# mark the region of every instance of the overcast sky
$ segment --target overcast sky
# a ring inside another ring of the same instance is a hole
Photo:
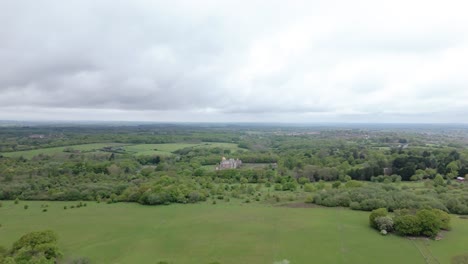
[[[430,0],[278,1],[222,1],[90,0],[62,1],[0,0],[0,119],[31,120],[97,120],[243,122],[410,122],[436,123],[445,122],[468,123],[468,2],[464,0],[434,1]]]

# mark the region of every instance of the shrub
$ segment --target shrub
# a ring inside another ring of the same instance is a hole
[[[305,177],[301,177],[298,179],[298,183],[301,185],[302,185],[306,184],[310,182],[309,178]]]
[[[297,186],[295,182],[285,182],[287,183],[283,184],[283,190],[286,191],[288,190],[293,191],[297,189]]]
[[[339,181],[335,181],[337,182],[333,182],[332,187],[333,188],[339,188],[341,186],[341,182]]]
[[[442,175],[438,174],[437,174],[433,181],[434,186],[445,186],[445,182]]]
[[[387,204],[386,203],[384,200],[373,198],[369,199],[366,199],[361,202],[360,205],[361,210],[365,210],[367,211],[374,210],[374,209],[386,207]]]
[[[43,212],[47,212],[48,211],[45,207],[42,211]]]
[[[355,180],[351,180],[347,182],[346,181],[345,187],[348,188],[353,188],[362,187],[363,185],[364,184],[360,182]]]
[[[29,206],[28,205],[24,205],[24,209],[27,210]]]
[[[350,208],[353,210],[361,210],[361,208],[359,202],[351,202],[350,204]]]
[[[378,217],[374,220],[378,230],[383,231],[389,232],[393,231],[393,224],[394,226],[393,220],[391,217],[387,216],[380,216],[382,217]]]
[[[408,214],[400,216],[394,218],[394,227],[395,231],[401,235],[418,236],[421,232],[421,228],[420,224],[419,219],[417,216],[409,214]]]
[[[386,208],[381,208],[373,210],[369,216],[369,220],[370,226],[376,229],[378,229],[377,223],[375,222],[376,218],[381,217],[386,217],[388,214],[388,212]]]
[[[14,200],[14,204],[18,204],[19,202],[19,198],[18,197]]]
[[[437,216],[440,220],[441,221],[441,225],[440,228],[444,230],[449,230],[451,229],[450,222],[451,219],[449,214],[446,212],[439,209],[432,209],[432,210]]]
[[[281,184],[277,183],[278,184],[275,184],[274,188],[276,191],[280,191],[283,190],[283,186]]]
[[[430,237],[435,237],[438,233],[440,230],[442,225],[442,221],[434,211],[429,209],[423,209],[418,211],[416,215],[419,221],[419,224],[421,229],[420,233],[423,235]]]
[[[304,191],[307,192],[313,192],[315,189],[314,185],[310,183],[308,183],[304,185]]]

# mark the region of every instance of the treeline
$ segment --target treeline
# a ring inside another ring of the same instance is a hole
[[[468,214],[468,188],[463,184],[453,183],[449,186],[437,185],[433,188],[432,187],[419,190],[415,190],[404,187],[400,188],[390,184],[369,184],[357,187],[347,187],[324,190],[316,193],[310,201],[316,204],[329,207],[348,207],[354,210],[359,210],[370,211],[379,208],[386,208],[391,211],[395,211],[399,209],[413,208],[417,209],[430,208],[436,208],[448,212],[456,214]],[[429,184],[433,184],[432,180]]]

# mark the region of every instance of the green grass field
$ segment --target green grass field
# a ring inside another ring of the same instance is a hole
[[[414,241],[392,235],[383,236],[368,227],[368,213],[334,208],[299,208],[281,207],[259,204],[241,204],[236,201],[188,205],[148,206],[126,203],[109,204],[88,202],[87,207],[64,210],[62,206],[76,204],[71,202],[41,202],[21,201],[17,206],[11,201],[4,201],[0,211],[0,246],[9,246],[24,233],[52,228],[60,237],[59,244],[67,258],[82,256],[88,257],[95,263],[156,263],[161,260],[171,263],[208,263],[216,261],[226,264],[249,263],[262,263],[269,264],[285,259],[289,260],[291,264],[307,263],[427,263],[421,254],[432,254],[439,263],[449,263],[454,255],[468,254],[468,221],[453,217],[453,230],[445,235],[442,241]],[[41,204],[49,204],[48,212],[42,212]],[[30,205],[28,210],[22,209],[25,204]]]
[[[65,148],[71,148],[75,150],[84,151],[88,152],[89,151],[95,151],[107,146],[121,146],[126,145],[121,143],[95,143],[93,144],[89,144],[75,145],[59,147],[47,148],[43,148],[39,149],[22,151],[8,152],[0,153],[6,157],[18,157],[22,156],[28,159],[40,154],[53,155],[58,154],[63,152]]]
[[[22,156],[28,159],[40,154],[55,155],[62,153],[66,147],[85,152],[98,151],[102,148],[109,146],[123,146],[128,153],[136,155],[157,155],[166,156],[173,155],[173,152],[180,149],[188,147],[203,148],[213,148],[217,147],[230,150],[232,153],[241,150],[235,143],[220,143],[216,142],[212,143],[178,143],[156,144],[137,144],[133,145],[120,143],[100,143],[77,145],[58,147],[21,151],[0,153],[4,156],[9,157],[18,157]]]
[[[146,144],[130,145],[125,147],[125,150],[130,153],[138,155],[159,155],[163,156],[172,155],[172,152],[181,149],[189,147],[198,148],[213,148],[217,147],[230,150],[233,152],[240,150],[236,144],[230,143],[207,143],[178,143],[156,144]]]

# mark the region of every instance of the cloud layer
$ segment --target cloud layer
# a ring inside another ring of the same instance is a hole
[[[0,2],[0,119],[49,119],[195,121],[372,122],[468,122],[468,17],[465,13],[468,5],[465,1],[371,1],[170,1],[113,1],[109,0],[45,1],[8,0]]]

